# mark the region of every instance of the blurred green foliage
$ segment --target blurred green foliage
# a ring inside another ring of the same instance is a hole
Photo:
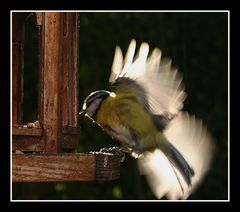
[[[202,119],[212,134],[216,147],[215,158],[211,169],[197,191],[189,199],[228,199],[228,193],[228,18],[227,13],[197,12],[183,12],[175,13],[170,12],[149,13],[135,12],[85,13],[81,12],[79,20],[79,36],[80,40],[79,51],[79,69],[80,105],[90,92],[100,89],[110,89],[108,82],[115,46],[118,45],[125,51],[131,39],[136,38],[138,46],[143,41],[149,42],[151,48],[158,47],[162,50],[163,56],[171,57],[174,65],[183,73],[186,89],[188,96],[185,102],[184,109]],[[136,162],[133,158],[127,157],[121,168],[121,176],[119,180],[109,182],[37,183],[13,183],[13,199],[88,199],[92,200],[101,199],[125,199],[129,200],[140,199],[155,199],[144,178],[139,175]],[[93,123],[83,116],[80,120],[82,131],[79,142],[79,152],[96,151],[103,147],[119,145]],[[30,72],[26,76],[25,83],[30,83],[32,87],[24,91],[29,93],[26,101],[37,102],[32,93],[37,87],[30,82],[35,78]],[[36,71],[36,66],[30,65],[36,55],[30,52],[26,56],[25,64],[31,67],[32,72]],[[26,104],[25,116],[30,119],[34,113],[33,104]],[[34,49],[34,30],[31,36],[25,44]]]

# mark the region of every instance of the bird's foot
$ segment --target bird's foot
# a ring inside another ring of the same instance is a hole
[[[130,150],[128,149],[130,148],[124,147],[115,146],[115,147],[106,148],[102,148],[101,147],[100,152],[109,153],[120,156],[121,157],[121,161],[122,163],[125,159],[125,153],[129,153]]]
[[[133,152],[132,150],[131,155],[132,157],[136,159],[138,159],[143,155],[141,153]]]

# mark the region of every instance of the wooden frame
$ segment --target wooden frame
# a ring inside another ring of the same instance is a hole
[[[35,13],[36,21],[36,26],[38,30],[39,40],[39,65],[38,69],[39,89],[38,100],[39,98],[38,111],[38,120],[40,123],[40,128],[38,129],[24,127],[22,120],[23,86],[23,65],[24,25],[24,21],[31,13],[19,13],[13,13],[13,105],[13,150],[28,151],[36,151],[48,153],[52,153],[61,152],[65,149],[76,151],[78,136],[80,132],[80,128],[78,125],[78,111],[79,107],[78,98],[78,13],[61,13],[57,12],[41,13]],[[34,140],[35,144],[29,142]]]
[[[79,37],[78,32],[78,13],[72,12],[38,12],[36,13],[12,12],[12,84],[13,88],[12,111],[12,151],[20,154],[13,154],[12,157],[12,178],[13,182],[71,181],[113,180],[119,178],[120,164],[122,159],[116,155],[104,153],[93,154],[87,153],[76,154],[80,129],[78,122],[78,113],[79,107],[78,96],[79,92],[78,87],[78,41]],[[22,122],[23,87],[24,23],[27,17],[33,14],[35,17],[39,40],[38,71],[38,119],[36,123],[27,124]]]

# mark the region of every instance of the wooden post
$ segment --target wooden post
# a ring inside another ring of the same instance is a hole
[[[62,104],[63,108],[62,109],[62,116],[63,126],[69,126],[78,127],[78,116],[75,115],[79,113],[78,92],[78,50],[79,46],[78,37],[78,17],[77,13],[63,13],[63,29],[64,33],[63,42],[63,52],[62,56],[63,74],[65,77],[63,78],[62,95],[63,93]]]
[[[61,152],[61,109],[60,104],[61,100],[60,89],[60,82],[63,74],[60,66],[59,55],[62,44],[61,41],[62,34],[61,27],[61,14],[57,12],[50,12],[44,14],[44,31],[43,29],[44,37],[43,47],[44,55],[44,65],[43,63],[44,70],[43,85],[44,83],[43,104],[44,105],[43,120],[44,120],[43,125],[44,131],[43,140],[45,144],[44,152]]]
[[[78,51],[79,47],[78,30],[78,13],[63,13],[63,42],[62,57],[61,61],[63,69],[63,74],[64,78],[63,78],[61,91],[62,97],[62,116],[63,138],[63,142],[62,149],[72,149],[73,146],[77,146],[78,137],[80,130],[78,122],[79,103],[78,101],[79,95],[78,86],[79,88],[78,81]]]

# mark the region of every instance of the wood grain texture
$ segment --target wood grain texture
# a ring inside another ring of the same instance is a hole
[[[102,181],[108,180],[111,179],[111,180],[120,178],[120,162],[121,158],[118,156],[117,155],[113,156],[105,156],[108,154],[96,153],[96,171],[95,180]]]
[[[70,12],[38,12],[33,14],[35,18],[38,35],[38,119],[42,129],[26,129],[13,127],[13,150],[32,151],[38,151],[46,153],[61,153],[67,149],[67,152],[76,152],[78,144],[78,140],[80,132],[80,128],[78,122],[78,115],[79,105],[78,100],[79,96],[78,75],[78,51],[79,47],[78,24],[78,13]],[[25,19],[32,13],[13,13],[13,41],[12,39],[13,47],[12,51],[13,57],[13,102],[12,111],[13,117],[12,121],[13,125],[23,125],[22,121],[23,85],[23,67],[24,45],[22,37],[24,33],[24,26]],[[41,139],[34,137],[41,136]]]
[[[44,149],[44,142],[42,141],[40,136],[35,136],[17,135],[13,135],[12,138],[13,143],[12,146],[12,151],[16,151],[17,150],[21,151],[38,152],[42,152]]]
[[[52,153],[61,152],[61,110],[60,103],[61,99],[60,90],[60,84],[61,70],[59,66],[60,62],[59,60],[61,44],[61,13],[55,12],[46,12],[44,18],[44,41],[43,45],[44,51],[44,87],[43,103],[44,107],[43,116],[44,124],[43,122],[44,130],[44,137],[43,139],[45,143],[45,152]]]
[[[19,151],[32,152],[44,152],[44,142],[41,138],[41,136],[35,136],[37,135],[32,136],[28,135],[13,135],[12,137],[13,143],[12,147],[12,151],[21,150]],[[70,152],[68,151],[71,150],[71,152],[75,152],[77,150],[75,149],[78,144],[77,140],[78,136],[79,135],[63,135],[63,140],[61,144],[61,147],[64,153],[64,151]]]
[[[62,146],[61,146],[64,153],[64,150],[69,149],[73,149],[71,150],[76,151],[76,147],[78,144],[78,135],[73,135],[63,134]]]
[[[12,134],[15,135],[22,135],[37,136],[41,136],[42,134],[42,129],[40,128],[30,128],[19,126],[13,126],[12,129]]]
[[[74,135],[79,135],[81,130],[81,127],[80,126],[76,127],[72,126],[65,125],[67,126],[63,126],[62,130],[63,134]]]
[[[61,62],[62,67],[63,71],[62,88],[61,94],[62,92],[62,124],[77,127],[78,125],[78,118],[79,106],[78,97],[79,99],[78,90],[78,70],[79,72],[78,65],[78,51],[79,47],[78,30],[78,13],[62,13],[63,27],[63,33],[62,48],[62,52],[60,56],[62,57]]]
[[[105,153],[66,153],[62,154],[12,154],[12,182],[49,182],[72,181],[83,181],[106,180],[111,180],[118,179],[120,175],[120,158],[114,155]]]

